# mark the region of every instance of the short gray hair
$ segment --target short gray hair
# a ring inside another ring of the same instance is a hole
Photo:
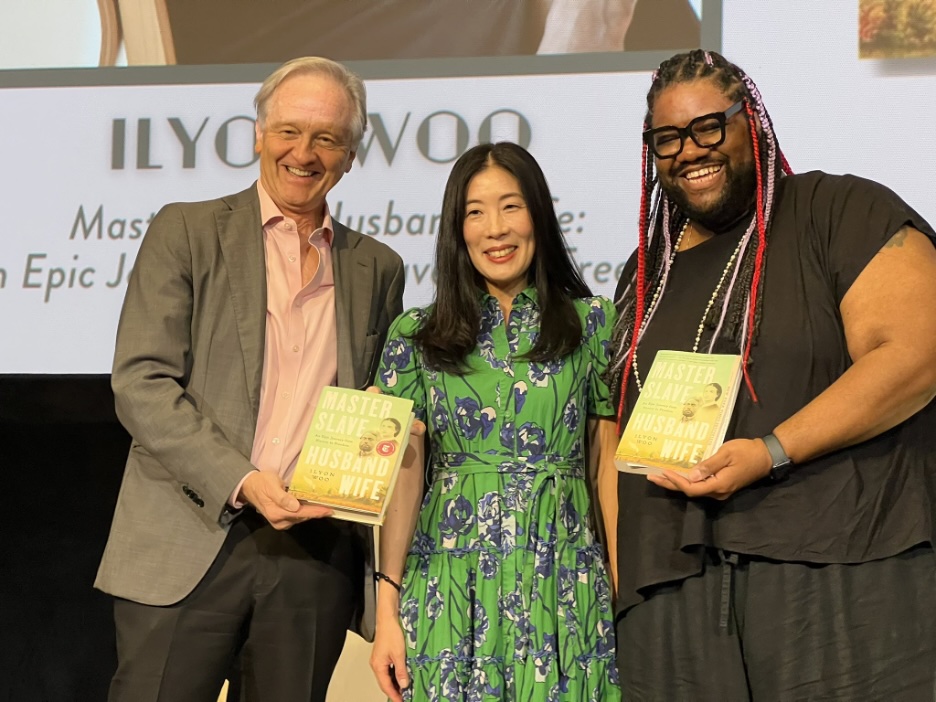
[[[285,62],[264,81],[254,99],[258,122],[262,128],[265,122],[268,102],[279,85],[290,76],[307,75],[323,75],[331,78],[346,91],[353,104],[354,112],[351,125],[352,135],[352,148],[356,149],[362,138],[367,125],[366,90],[362,79],[355,73],[341,64],[323,57],[302,57]]]

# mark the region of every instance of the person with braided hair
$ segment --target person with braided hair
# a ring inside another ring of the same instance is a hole
[[[609,380],[617,393],[620,435],[658,349],[741,355],[744,379],[723,446],[685,475],[618,475],[617,500],[602,504],[617,589],[616,628],[624,700],[930,700],[936,689],[936,296],[936,232],[911,207],[882,185],[854,176],[791,172],[756,84],[739,68],[714,52],[696,50],[668,58],[653,75],[643,136],[643,175],[638,248],[623,271],[615,298],[619,313]]]

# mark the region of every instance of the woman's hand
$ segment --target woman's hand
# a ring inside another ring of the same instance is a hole
[[[370,666],[374,673],[381,691],[393,702],[402,702],[402,690],[410,685],[406,667],[405,646],[405,639],[398,617],[387,616],[378,620],[374,642],[370,658]]]
[[[378,583],[376,634],[369,662],[381,691],[393,702],[403,702],[402,692],[411,684],[406,666],[406,643],[400,620],[400,587],[408,549],[413,537],[422,494],[423,479],[423,435],[426,429],[424,422],[413,421],[396,488],[387,509],[386,517],[381,531],[379,561],[390,579],[381,579]],[[367,387],[368,392],[381,392],[376,386]]]

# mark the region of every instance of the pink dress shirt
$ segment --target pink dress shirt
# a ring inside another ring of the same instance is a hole
[[[337,338],[335,312],[335,293],[331,251],[333,236],[332,221],[327,206],[322,227],[312,233],[308,241],[319,252],[319,266],[309,281],[303,285],[301,250],[296,222],[282,214],[258,181],[258,189],[266,260],[267,306],[264,358],[258,419],[251,458],[252,464],[259,470],[276,472],[287,485],[296,465],[321,389],[337,381]],[[243,483],[243,479],[231,496],[230,502],[236,509],[244,506],[236,500]]]

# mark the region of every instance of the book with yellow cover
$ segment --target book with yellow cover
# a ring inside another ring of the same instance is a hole
[[[334,509],[334,517],[374,525],[382,525],[396,480],[413,421],[412,400],[375,393],[336,387],[327,387],[322,390],[294,473],[288,489],[297,499]]]
[[[699,462],[713,454],[723,443],[742,379],[741,356],[735,355],[707,354],[662,350],[657,353],[648,375],[643,380],[643,387],[628,420],[615,454],[615,463],[620,471],[645,474],[671,470],[687,472]]]

